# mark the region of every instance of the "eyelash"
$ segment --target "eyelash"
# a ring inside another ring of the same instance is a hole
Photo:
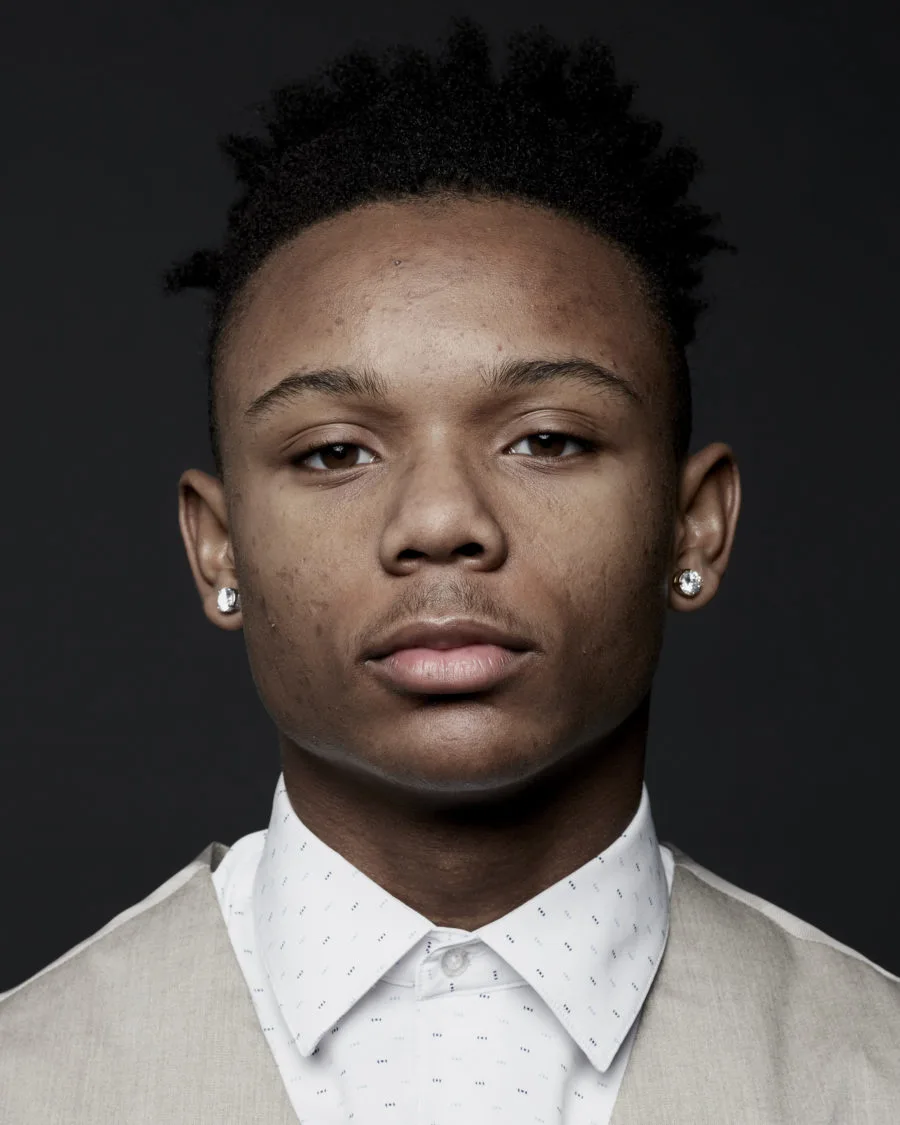
[[[291,463],[304,471],[319,474],[336,473],[362,467],[358,465],[345,467],[347,469],[311,469],[301,463],[319,452],[339,446],[363,449],[369,449],[359,443],[345,442],[338,441],[325,443],[313,446],[299,452],[291,459]],[[517,444],[531,437],[559,437],[578,443],[585,453],[595,452],[598,448],[598,443],[569,433],[558,431],[535,431],[525,435],[513,444]],[[548,457],[532,456],[525,459],[550,461],[571,460],[572,456]]]

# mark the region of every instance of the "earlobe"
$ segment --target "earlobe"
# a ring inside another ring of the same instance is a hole
[[[192,469],[184,473],[179,482],[179,524],[190,567],[207,617],[220,628],[231,630],[240,628],[242,623],[229,527],[227,506],[221,480],[200,470]],[[234,590],[234,596],[223,594],[222,590]],[[227,601],[227,608],[221,608]]]
[[[679,611],[688,611],[703,607],[715,596],[727,567],[735,535],[741,500],[740,475],[732,450],[724,443],[713,443],[693,455],[684,468],[679,490],[679,531],[675,551],[675,573],[670,593],[670,606]],[[699,583],[692,578],[695,573],[699,578]]]

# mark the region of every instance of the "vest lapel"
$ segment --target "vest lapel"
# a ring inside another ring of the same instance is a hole
[[[669,933],[665,950],[652,987],[644,1004],[631,1053],[609,1125],[695,1125],[696,1118],[690,1106],[684,1115],[679,1114],[678,1090],[672,1063],[671,1048],[683,1035],[690,1037],[689,1017],[681,1008],[681,1001],[688,978],[688,951],[682,948],[685,938],[682,899],[683,887],[682,868],[676,864],[670,902]]]
[[[223,1120],[242,1125],[265,1121],[266,1125],[297,1125],[298,1121],[262,1030],[245,981],[236,958],[210,876],[227,850],[222,844],[213,844],[200,857],[211,865],[203,869],[187,884],[188,900],[185,904],[185,942],[192,947],[195,995],[198,987],[210,998],[208,1010],[182,1013],[184,1045],[214,1042],[219,1049],[203,1051],[201,1084],[209,1093],[210,1102],[223,1107]]]
[[[669,939],[655,981],[645,1004],[610,1125],[761,1125],[775,1125],[794,1120],[785,1110],[772,1051],[777,1050],[778,1028],[772,1024],[771,1010],[762,999],[769,973],[780,952],[766,936],[764,923],[758,930],[744,908],[702,880],[680,861],[694,862],[674,847],[676,863],[671,899]]]

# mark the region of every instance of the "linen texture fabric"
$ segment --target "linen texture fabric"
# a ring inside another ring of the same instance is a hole
[[[674,861],[668,941],[645,1004],[609,1125],[896,1125],[900,1118],[900,980],[804,922],[714,875],[670,843]],[[229,849],[215,843],[152,894],[0,1000],[0,1120],[11,1125],[293,1125],[298,1121],[260,1024],[225,924],[211,877]]]

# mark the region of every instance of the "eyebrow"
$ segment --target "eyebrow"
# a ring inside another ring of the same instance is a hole
[[[576,357],[564,360],[534,359],[511,359],[481,370],[482,381],[487,391],[495,393],[507,392],[555,381],[578,381],[592,390],[614,395],[631,403],[642,404],[643,400],[632,382],[625,377],[591,360]],[[371,369],[358,370],[345,367],[338,367],[306,372],[291,373],[253,400],[245,411],[245,420],[255,422],[276,409],[310,393],[320,393],[336,398],[356,398],[384,404],[390,397],[390,390],[383,376]]]

